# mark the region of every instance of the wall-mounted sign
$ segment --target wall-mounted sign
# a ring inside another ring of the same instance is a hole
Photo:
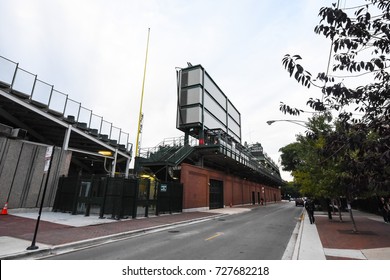
[[[51,159],[53,151],[53,146],[48,146],[46,150],[45,157],[44,173],[45,171],[46,173],[49,169]]]
[[[167,192],[167,185],[165,184],[161,184],[160,187],[160,191],[163,192]]]

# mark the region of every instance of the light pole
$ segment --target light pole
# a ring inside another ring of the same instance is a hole
[[[285,119],[287,120],[269,120],[266,122],[269,126],[270,125],[276,122],[288,122],[296,124],[306,128],[309,128],[307,127],[307,123],[306,121],[296,120],[291,120]]]

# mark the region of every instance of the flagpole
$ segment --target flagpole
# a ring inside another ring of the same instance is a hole
[[[143,113],[142,112],[143,101],[144,93],[144,89],[146,73],[146,69],[148,56],[149,40],[150,32],[150,28],[148,28],[148,32],[147,43],[145,60],[144,69],[143,81],[142,86],[142,90],[141,97],[139,114],[138,125],[137,133],[136,146],[135,154],[136,158],[140,154],[139,149],[140,136],[141,130],[141,125]]]

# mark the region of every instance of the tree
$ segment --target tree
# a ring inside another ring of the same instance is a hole
[[[292,182],[287,182],[287,184],[283,185],[281,188],[282,195],[284,199],[295,198],[300,197],[300,195],[298,187],[295,183],[291,181]]]
[[[307,105],[319,113],[329,112],[336,113],[336,127],[333,132],[326,135],[322,154],[330,161],[337,163],[337,180],[339,185],[344,185],[346,194],[349,201],[359,195],[389,193],[390,163],[390,75],[388,71],[390,64],[390,1],[378,0],[368,0],[365,5],[349,8],[339,9],[335,3],[330,7],[324,7],[319,11],[320,22],[314,29],[315,33],[325,36],[331,41],[333,62],[332,73],[318,73],[316,78],[299,63],[302,57],[298,55],[287,55],[283,58],[282,63],[290,75],[305,87],[315,86],[321,89],[322,99],[309,98]],[[281,102],[280,111],[298,116],[303,109],[293,108]],[[358,77],[366,82],[357,86],[347,86],[347,81],[354,77]]]
[[[320,88],[322,93],[322,99],[309,98],[307,105],[319,113],[336,113],[335,129],[323,135],[322,158],[329,176],[334,176],[331,183],[344,191],[349,203],[357,196],[389,193],[390,164],[390,75],[388,71],[390,64],[390,1],[378,0],[370,0],[364,5],[351,8],[339,9],[336,4],[320,9],[319,16],[321,20],[313,31],[330,39],[333,53],[334,64],[332,68],[332,73],[318,73],[315,79],[299,62],[303,58],[298,55],[286,55],[281,62],[293,78],[306,87],[314,86]],[[303,110],[281,103],[280,111],[298,116]],[[347,86],[346,81],[356,76],[368,78],[365,83],[357,86]],[[315,137],[318,133],[314,131],[310,137]]]
[[[280,149],[282,166],[284,171],[291,171],[294,178],[294,183],[300,187],[300,191],[303,196],[332,197],[335,195],[335,190],[332,190],[330,186],[335,185],[334,178],[335,178],[333,164],[326,160],[323,151],[326,137],[332,130],[330,123],[331,119],[329,114],[322,114],[320,115],[316,115],[309,119],[307,126],[308,129],[305,135],[299,135],[296,137],[297,141],[286,146]]]
[[[302,162],[302,153],[303,153],[302,149],[302,145],[298,142],[294,142],[294,143],[289,144],[279,149],[279,152],[281,152],[281,161],[283,170],[292,172],[298,169],[299,166]]]

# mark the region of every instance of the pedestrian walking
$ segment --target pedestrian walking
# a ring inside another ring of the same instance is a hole
[[[329,221],[330,220],[332,220],[332,212],[331,203],[331,199],[327,198],[326,200],[326,204],[328,216]]]
[[[384,197],[381,197],[379,203],[379,210],[383,217],[385,223],[389,223],[389,206],[388,202],[385,201]]]
[[[389,197],[386,204],[387,210],[387,218],[389,224],[390,222],[390,197]]]
[[[309,217],[310,223],[311,224],[315,223],[314,212],[314,201],[310,199],[307,199],[307,200],[305,204],[305,208],[307,212]]]

